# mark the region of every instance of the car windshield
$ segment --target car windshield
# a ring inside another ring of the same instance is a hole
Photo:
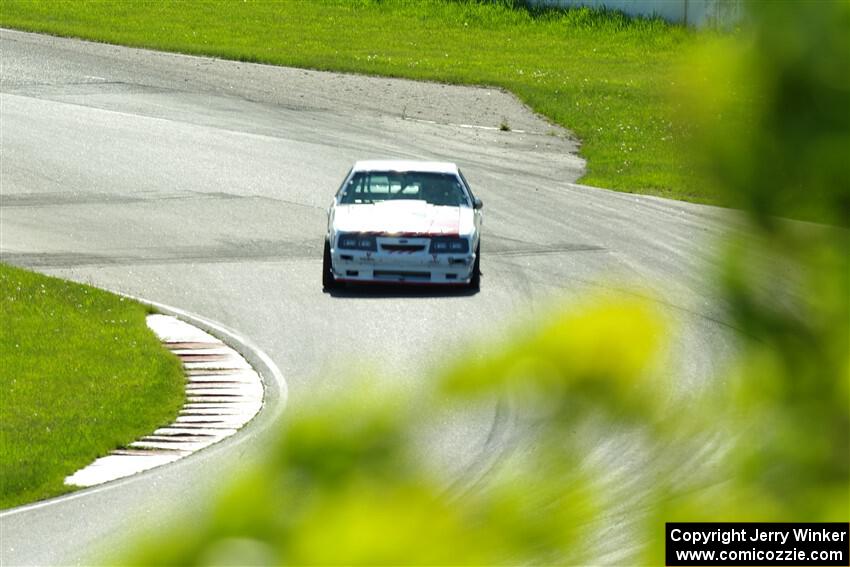
[[[356,172],[342,189],[340,204],[369,204],[391,200],[420,200],[432,205],[443,206],[469,206],[469,202],[464,191],[455,175],[429,172],[371,172]]]

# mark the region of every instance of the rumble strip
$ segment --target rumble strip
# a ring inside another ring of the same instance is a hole
[[[147,323],[164,345],[181,359],[187,379],[186,391],[187,399],[175,422],[99,459],[65,479],[65,484],[84,487],[93,486],[131,475],[178,460],[234,434],[258,413],[263,404],[263,389],[260,376],[241,355],[218,339],[196,327],[171,316],[157,314],[148,316]]]

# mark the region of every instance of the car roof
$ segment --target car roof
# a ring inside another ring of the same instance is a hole
[[[353,172],[368,171],[383,171],[416,172],[443,173],[458,175],[458,168],[455,163],[447,162],[404,160],[362,160],[356,162],[353,167]]]

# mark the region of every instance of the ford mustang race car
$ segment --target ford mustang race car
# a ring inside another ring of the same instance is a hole
[[[358,161],[346,177],[328,211],[328,223],[323,262],[323,285],[327,290],[343,282],[374,282],[464,285],[477,289],[480,284],[480,237],[482,201],[474,196],[458,167],[452,163],[411,161]]]

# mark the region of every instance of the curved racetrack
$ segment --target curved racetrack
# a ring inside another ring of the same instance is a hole
[[[362,362],[414,392],[445,357],[460,356],[468,339],[492,336],[502,323],[525,321],[545,313],[554,301],[608,288],[612,280],[655,291],[660,307],[679,329],[670,371],[678,397],[701,388],[733,348],[735,337],[705,275],[716,263],[710,245],[728,229],[731,214],[718,209],[573,185],[584,167],[568,134],[538,118],[501,91],[331,74],[157,53],[2,30],[2,93],[0,97],[0,248],[4,261],[179,307],[237,330],[270,355],[286,377],[291,405],[318,393],[345,390]],[[456,160],[485,204],[482,292],[474,295],[397,291],[321,293],[320,269],[326,207],[352,161],[372,157]],[[2,565],[80,563],[95,546],[109,550],[143,520],[156,525],[173,513],[203,514],[206,491],[262,449],[262,436],[280,417],[283,408],[278,386],[270,384],[266,408],[244,434],[176,464],[68,498],[2,514]],[[430,437],[422,453],[455,486],[471,486],[493,461],[521,446],[521,416],[511,416],[495,403],[463,418],[449,415]],[[641,456],[602,447],[597,458],[610,460],[612,471],[638,465]],[[616,545],[627,551],[628,529]],[[514,130],[497,130],[504,119]],[[622,558],[613,549],[607,560]]]

